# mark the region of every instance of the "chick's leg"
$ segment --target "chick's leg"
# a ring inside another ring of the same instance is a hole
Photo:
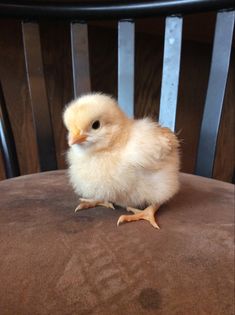
[[[115,209],[112,203],[110,203],[106,201],[96,200],[80,198],[80,204],[76,207],[75,212],[79,211],[80,210],[91,208],[93,208],[97,206],[101,206],[109,208]]]
[[[133,215],[123,215],[119,217],[117,224],[119,227],[119,224],[123,222],[127,222],[141,220],[145,220],[149,221],[151,225],[155,228],[160,229],[160,228],[156,222],[154,216],[156,211],[159,209],[160,205],[156,204],[149,206],[143,210],[136,209],[131,207],[127,207],[127,211],[130,211],[134,213]]]

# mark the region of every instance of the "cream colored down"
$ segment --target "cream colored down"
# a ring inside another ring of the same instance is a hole
[[[141,207],[152,204],[162,204],[171,198],[179,189],[179,154],[178,149],[179,143],[176,137],[169,129],[161,127],[156,123],[147,118],[138,120],[128,119],[118,106],[115,100],[106,95],[96,93],[83,96],[68,105],[63,116],[65,124],[70,134],[82,133],[87,136],[83,143],[73,145],[69,148],[67,156],[69,167],[69,177],[76,193],[84,198],[108,201],[124,207]],[[91,126],[95,120],[100,120],[100,128],[93,130]]]

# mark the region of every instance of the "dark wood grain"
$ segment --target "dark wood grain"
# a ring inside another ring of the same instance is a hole
[[[0,20],[0,80],[1,80],[6,102],[15,140],[17,153],[19,158],[20,174],[27,174],[37,172],[39,168],[35,135],[34,131],[31,107],[29,99],[29,93],[27,83],[25,67],[23,45],[20,21],[6,20]]]
[[[22,22],[22,28],[24,48],[25,59],[27,78],[33,115],[37,142],[39,161],[41,171],[47,171],[57,169],[56,157],[55,153],[54,138],[52,130],[50,114],[47,95],[44,73],[44,67],[42,58],[41,45],[39,26],[37,22]]]
[[[90,26],[88,38],[89,38],[90,60],[91,85],[92,91],[100,91],[109,94],[113,95],[117,98],[117,62],[118,58],[117,53],[117,24],[115,29],[111,29],[103,27]]]
[[[207,44],[201,44],[193,42],[186,42],[183,43],[180,83],[178,100],[177,123],[177,129],[179,133],[179,138],[183,141],[181,142],[182,156],[182,171],[186,172],[193,173],[195,168],[196,158],[201,122],[206,94],[210,65],[210,59],[212,46]]]
[[[136,75],[135,80],[135,114],[137,118],[148,116],[152,117],[153,119],[158,120],[159,110],[160,97],[161,81],[162,70],[163,48],[164,42],[163,37],[158,36],[154,37],[140,32],[136,34],[136,54],[135,71]]]
[[[233,178],[235,175],[235,49],[233,48],[231,59],[229,75],[227,85],[221,122],[220,124],[219,135],[217,143],[216,159],[215,159],[213,175],[214,178],[226,181],[232,182]]]
[[[3,158],[1,154],[1,151],[0,153],[0,181],[6,179],[5,169],[4,166]]]
[[[70,34],[70,26],[68,22],[44,22],[40,24],[41,39],[44,65],[44,70],[45,74],[48,98],[50,108],[56,151],[58,168],[61,169],[66,167],[65,158],[65,153],[67,148],[66,133],[62,119],[62,113],[65,105],[73,99],[72,84],[72,70],[71,57]]]
[[[11,124],[8,113],[4,95],[2,90],[1,81],[0,84],[0,149],[5,168],[5,172],[4,172],[7,178],[10,178],[15,177],[20,175],[18,161],[18,159],[15,146],[15,141],[13,136]]]

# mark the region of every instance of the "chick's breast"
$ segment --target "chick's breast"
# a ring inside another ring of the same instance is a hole
[[[94,155],[88,155],[83,153],[75,146],[69,149],[68,160],[70,165],[69,172],[71,182],[77,194],[85,198],[105,200],[109,201],[124,207],[128,206],[139,207],[145,204],[159,203],[161,204],[172,197],[177,192],[179,185],[178,176],[179,164],[178,143],[173,133],[170,132],[147,119],[135,121],[131,130],[128,141],[117,150],[97,153]]]
[[[70,180],[77,194],[82,197],[98,200],[106,200],[118,204],[124,204],[120,202],[129,194],[127,192],[131,179],[130,173],[127,177],[127,172],[123,169],[127,169],[123,164],[119,154],[117,152],[97,153],[93,155],[87,154],[80,152],[79,148],[73,145],[68,152],[69,172]],[[135,177],[133,173],[131,177]]]

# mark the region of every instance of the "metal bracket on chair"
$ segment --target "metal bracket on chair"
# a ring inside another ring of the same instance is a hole
[[[135,25],[133,21],[119,21],[118,26],[118,100],[119,104],[125,113],[130,117],[134,117],[134,69],[135,63],[134,65],[135,53]]]
[[[90,75],[89,60],[89,55],[88,32],[88,27],[86,23],[78,22],[73,22],[70,24],[71,42],[72,61],[73,79],[73,92],[75,98],[84,93],[87,93],[91,91]]]
[[[161,91],[160,106],[159,121],[162,125],[169,128],[173,131],[175,131],[176,115],[177,106],[178,88],[179,83],[180,63],[181,52],[182,32],[183,18],[176,16],[171,16],[166,18],[165,27],[164,51],[163,66],[162,84]]]

